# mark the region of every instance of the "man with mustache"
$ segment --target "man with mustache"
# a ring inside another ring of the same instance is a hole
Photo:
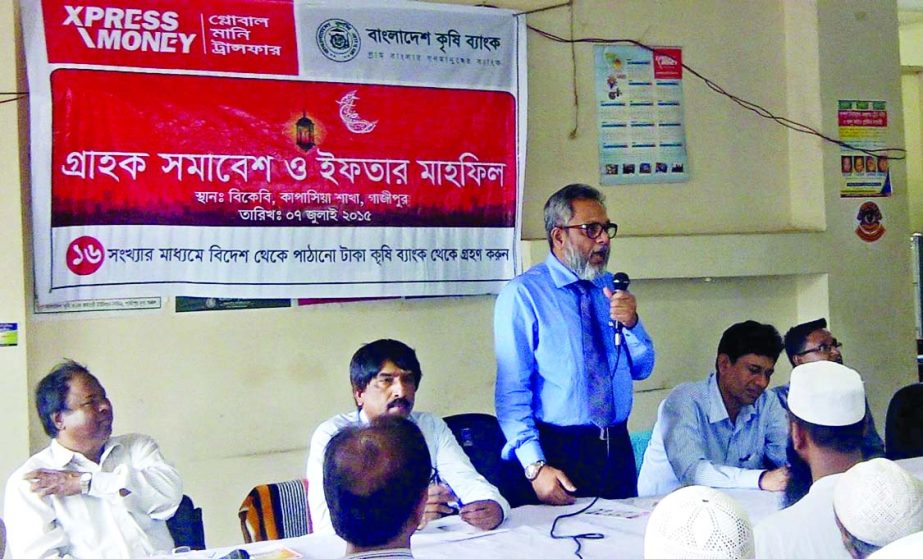
[[[176,470],[165,462],[156,443],[149,437],[137,434],[112,436],[112,405],[99,381],[82,365],[68,359],[55,367],[36,387],[36,407],[46,433],[52,438],[50,446],[33,456],[12,475],[6,486],[5,513],[9,529],[9,545],[13,558],[66,557],[74,559],[144,557],[160,552],[169,553],[175,545],[165,522],[176,510],[182,497],[182,482]]]
[[[819,559],[849,559],[850,555],[842,544],[840,531],[835,520],[833,501],[834,490],[840,475],[862,460],[861,448],[865,417],[865,394],[862,380],[856,371],[832,361],[819,361],[799,365],[792,371],[788,398],[790,427],[788,446],[793,481],[804,472],[808,483],[797,483],[798,487],[808,486],[808,491],[790,506],[767,517],[756,526],[754,532],[757,554],[760,559],[799,559],[807,557]]]
[[[788,429],[785,413],[775,394],[765,391],[782,348],[782,338],[773,326],[752,321],[731,325],[723,334],[719,343],[715,363],[716,371],[703,381],[685,383],[676,387],[660,405],[650,444],[645,454],[638,480],[639,493],[643,496],[666,494],[683,485],[703,485],[721,488],[747,488],[780,491],[785,487],[788,473],[785,466]]]
[[[827,328],[827,320],[822,318],[816,320],[796,325],[787,332],[784,339],[786,353],[790,362],[793,367],[806,363],[825,360],[843,364],[842,345]],[[884,455],[884,443],[877,430],[867,401],[866,404],[866,430],[863,443],[863,455],[866,459]],[[785,384],[773,389],[779,397],[783,407],[787,408],[787,402],[789,385]]]
[[[421,367],[414,350],[402,342],[389,339],[381,339],[362,346],[353,356],[350,365],[350,378],[357,411],[335,416],[320,425],[312,436],[307,464],[308,494],[312,524],[315,532],[332,532],[333,528],[324,491],[323,462],[327,444],[336,433],[348,426],[365,425],[379,416],[392,415],[407,418],[419,428],[425,438],[431,459],[434,478],[429,490],[423,518],[424,522],[457,512],[466,523],[488,531],[498,526],[509,513],[509,505],[496,488],[478,473],[444,421],[433,414],[413,411],[415,395],[422,377]]]
[[[611,241],[617,233],[617,224],[610,222],[601,192],[585,184],[570,184],[552,195],[544,206],[544,224],[551,252],[546,259],[510,282],[499,294],[495,307],[494,324],[497,377],[495,396],[497,415],[506,438],[503,457],[520,461],[539,501],[557,505],[573,503],[576,496],[629,497],[637,494],[634,457],[626,425],[632,404],[633,381],[647,378],[654,368],[654,346],[638,316],[635,296],[623,289],[616,290],[607,268]]]

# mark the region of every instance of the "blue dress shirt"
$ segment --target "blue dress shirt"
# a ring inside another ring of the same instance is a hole
[[[509,459],[514,452],[524,466],[544,458],[535,421],[561,426],[591,425],[586,365],[584,360],[582,328],[577,292],[570,286],[580,279],[550,253],[544,262],[533,267],[506,285],[496,300],[494,316],[495,351],[497,361],[496,412],[507,441],[503,451],[503,457]],[[632,381],[647,378],[653,370],[655,356],[652,342],[640,320],[632,329],[624,328],[621,351],[617,352],[613,334],[603,336],[609,368],[611,372],[616,423],[627,421],[632,405],[633,395]],[[607,273],[593,282],[599,288],[593,291],[593,305],[601,325],[609,324],[610,305],[601,287],[612,287],[612,275]]]
[[[786,464],[786,448],[788,437],[788,418],[775,393],[767,390],[752,404],[741,407],[735,422],[731,421],[721,396],[716,374],[712,373],[706,380],[678,385],[660,405],[650,444],[646,450],[638,480],[639,496],[664,495],[684,485],[703,485],[721,488],[758,488],[760,476],[770,464],[776,467]]]

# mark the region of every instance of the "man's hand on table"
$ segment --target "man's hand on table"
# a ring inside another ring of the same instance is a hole
[[[789,477],[789,471],[787,466],[783,466],[772,470],[768,470],[762,473],[758,482],[760,490],[773,491],[784,491],[787,485]]]
[[[503,521],[503,512],[499,503],[492,500],[481,500],[465,504],[459,511],[462,520],[475,527],[485,530],[490,530],[497,527]]]
[[[432,483],[428,489],[428,496],[423,518],[419,528],[423,528],[428,522],[452,514],[457,510],[447,505],[450,503],[457,503],[457,498],[449,487],[442,483]]]

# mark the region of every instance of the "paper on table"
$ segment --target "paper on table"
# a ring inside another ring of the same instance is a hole
[[[422,529],[417,531],[413,536],[414,541],[437,539],[442,542],[459,541],[489,536],[509,531],[505,528],[485,531],[470,525],[461,520],[460,516],[454,515],[440,518],[430,522]]]
[[[636,498],[617,501],[609,501],[601,502],[584,513],[584,514],[594,516],[602,516],[614,518],[632,519],[644,517],[649,515],[659,500],[646,498]]]
[[[297,559],[303,557],[302,555],[287,547],[282,546],[268,551],[257,553],[250,553],[250,559]]]

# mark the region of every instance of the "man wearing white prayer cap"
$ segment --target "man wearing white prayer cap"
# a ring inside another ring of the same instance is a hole
[[[818,361],[797,366],[792,371],[788,398],[790,431],[789,441],[790,483],[798,483],[798,477],[808,477],[807,492],[787,508],[771,515],[754,527],[756,555],[759,559],[851,559],[842,542],[833,511],[833,492],[838,478],[847,470],[862,460],[861,448],[865,422],[865,393],[862,381],[857,372],[841,364],[830,361]]]
[[[869,559],[903,559],[923,557],[923,530],[900,539],[885,546],[871,555]]]
[[[834,509],[844,544],[854,559],[864,559],[882,547],[903,537],[923,530],[923,483],[899,465],[887,459],[878,458],[857,464],[840,477],[834,491]]]
[[[731,497],[713,488],[702,486],[688,486],[677,490],[662,499],[649,518],[645,534],[644,559],[755,559],[751,525],[746,511]]]

